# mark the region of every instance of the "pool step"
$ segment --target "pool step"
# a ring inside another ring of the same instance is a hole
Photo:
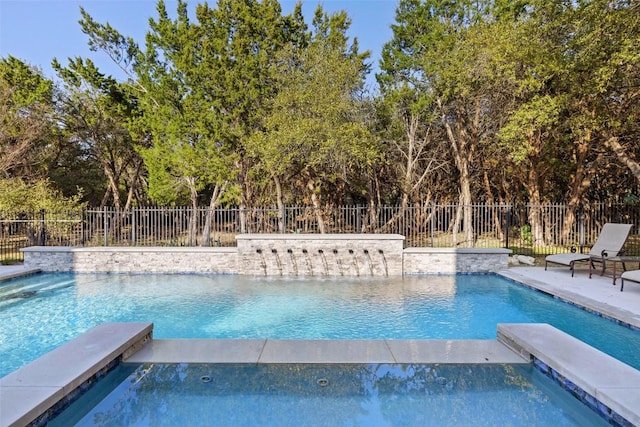
[[[598,407],[592,409],[596,410],[613,425],[640,425],[640,371],[622,362],[547,324],[498,324],[498,339],[526,358],[533,359],[536,366],[546,374],[555,379],[575,396],[581,396],[585,404]]]
[[[135,351],[151,339],[153,323],[104,323],[94,328],[17,370],[0,379],[0,426],[23,426],[36,421],[65,397],[97,375],[116,360]]]
[[[520,364],[529,362],[496,340],[311,340],[299,339],[293,340],[271,339],[154,339],[125,361],[135,363],[264,363],[272,364],[285,363],[317,363],[328,364],[361,363],[419,363],[478,364],[482,363],[505,364]]]
[[[1,278],[4,281],[0,281],[0,297],[4,294],[16,291],[16,290],[27,289],[56,284],[65,276],[41,274],[30,274],[32,275],[13,277],[13,280]],[[71,275],[66,275],[71,281],[72,277]]]
[[[14,303],[24,299],[35,297],[43,293],[63,289],[74,285],[74,280],[66,280],[58,283],[58,279],[53,279],[35,283],[20,283],[4,287],[0,287],[0,308]]]

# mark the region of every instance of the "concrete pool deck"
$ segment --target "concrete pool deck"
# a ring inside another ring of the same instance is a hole
[[[125,360],[132,363],[169,363],[180,362],[203,363],[417,363],[530,363],[531,357],[578,386],[633,425],[640,425],[640,372],[547,325],[535,324],[498,325],[497,340],[152,340]],[[610,277],[595,276],[589,279],[587,270],[578,270],[573,278],[567,268],[513,267],[498,274],[640,328],[640,285],[630,284],[621,293],[619,280],[615,287]],[[77,346],[93,351],[95,346],[86,342],[96,330],[80,337],[0,380],[0,425],[24,425],[49,411],[53,394],[57,395],[58,390],[44,389],[47,396],[25,395],[14,392],[37,389],[29,387],[52,386],[42,384],[43,372],[60,372],[73,368],[67,384],[56,383],[54,387],[67,390],[89,371],[97,371],[109,362],[110,357],[97,355],[100,364],[92,364],[88,369],[69,366],[67,352],[77,352]],[[140,341],[140,331],[129,332],[130,326],[124,323],[116,341],[113,333],[109,332],[112,347],[117,347],[119,352]],[[21,266],[0,266],[0,280],[36,273]],[[26,378],[37,378],[32,385],[22,382]]]
[[[620,289],[620,278],[614,287],[612,277],[603,277],[596,274],[589,278],[588,268],[577,267],[573,278],[567,267],[549,267],[547,271],[542,267],[513,267],[498,273],[502,276],[524,284],[544,292],[587,308],[591,310],[616,319],[640,329],[640,284],[629,282],[622,293]]]
[[[22,265],[0,265],[0,281],[9,280],[15,278],[29,275],[39,273],[40,269],[27,268]]]

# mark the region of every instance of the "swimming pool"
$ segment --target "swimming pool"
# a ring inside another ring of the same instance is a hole
[[[263,425],[294,426],[426,426],[507,426],[511,425],[606,426],[607,422],[530,365],[404,365],[382,364],[352,365],[268,365],[148,364],[136,365],[122,365],[47,425],[54,427],[74,425],[91,426],[153,426],[193,425],[256,426]]]
[[[40,274],[6,282],[0,285],[0,377],[103,322],[154,322],[154,338],[161,338],[408,339],[495,339],[498,323],[548,323],[640,370],[640,332],[629,329],[495,275],[468,275],[409,277],[393,279],[278,279],[238,276],[87,274]]]

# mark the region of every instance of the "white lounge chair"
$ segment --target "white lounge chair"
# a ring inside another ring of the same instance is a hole
[[[545,258],[545,270],[547,270],[547,264],[551,263],[569,266],[573,277],[575,262],[591,262],[589,263],[599,262],[603,262],[602,271],[604,272],[606,265],[604,264],[607,257],[614,257],[622,254],[623,246],[627,239],[633,224],[605,223],[598,238],[591,249],[588,254],[571,253],[550,255]]]
[[[640,270],[630,270],[622,273],[621,277],[620,275],[621,281],[621,286],[620,290],[622,293],[624,286],[625,280],[637,283],[640,283]]]

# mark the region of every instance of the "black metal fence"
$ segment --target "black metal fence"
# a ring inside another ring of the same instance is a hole
[[[121,212],[113,208],[89,209],[73,212],[41,212],[10,215],[0,213],[0,263],[11,263],[23,260],[20,248],[33,245],[70,246],[236,246],[235,235],[245,233],[396,233],[406,236],[405,247],[504,247],[512,249],[515,253],[534,256],[568,251],[574,248],[579,251],[586,251],[595,240],[603,224],[607,222],[633,223],[634,227],[626,246],[627,254],[640,255],[640,206],[621,204],[594,204],[573,209],[563,204],[528,205],[488,204],[467,205],[431,203],[406,207],[396,206],[349,206],[329,207],[317,210],[310,207],[260,208],[222,208],[211,211],[206,208],[168,207],[140,207]],[[470,218],[467,225],[463,218]]]

